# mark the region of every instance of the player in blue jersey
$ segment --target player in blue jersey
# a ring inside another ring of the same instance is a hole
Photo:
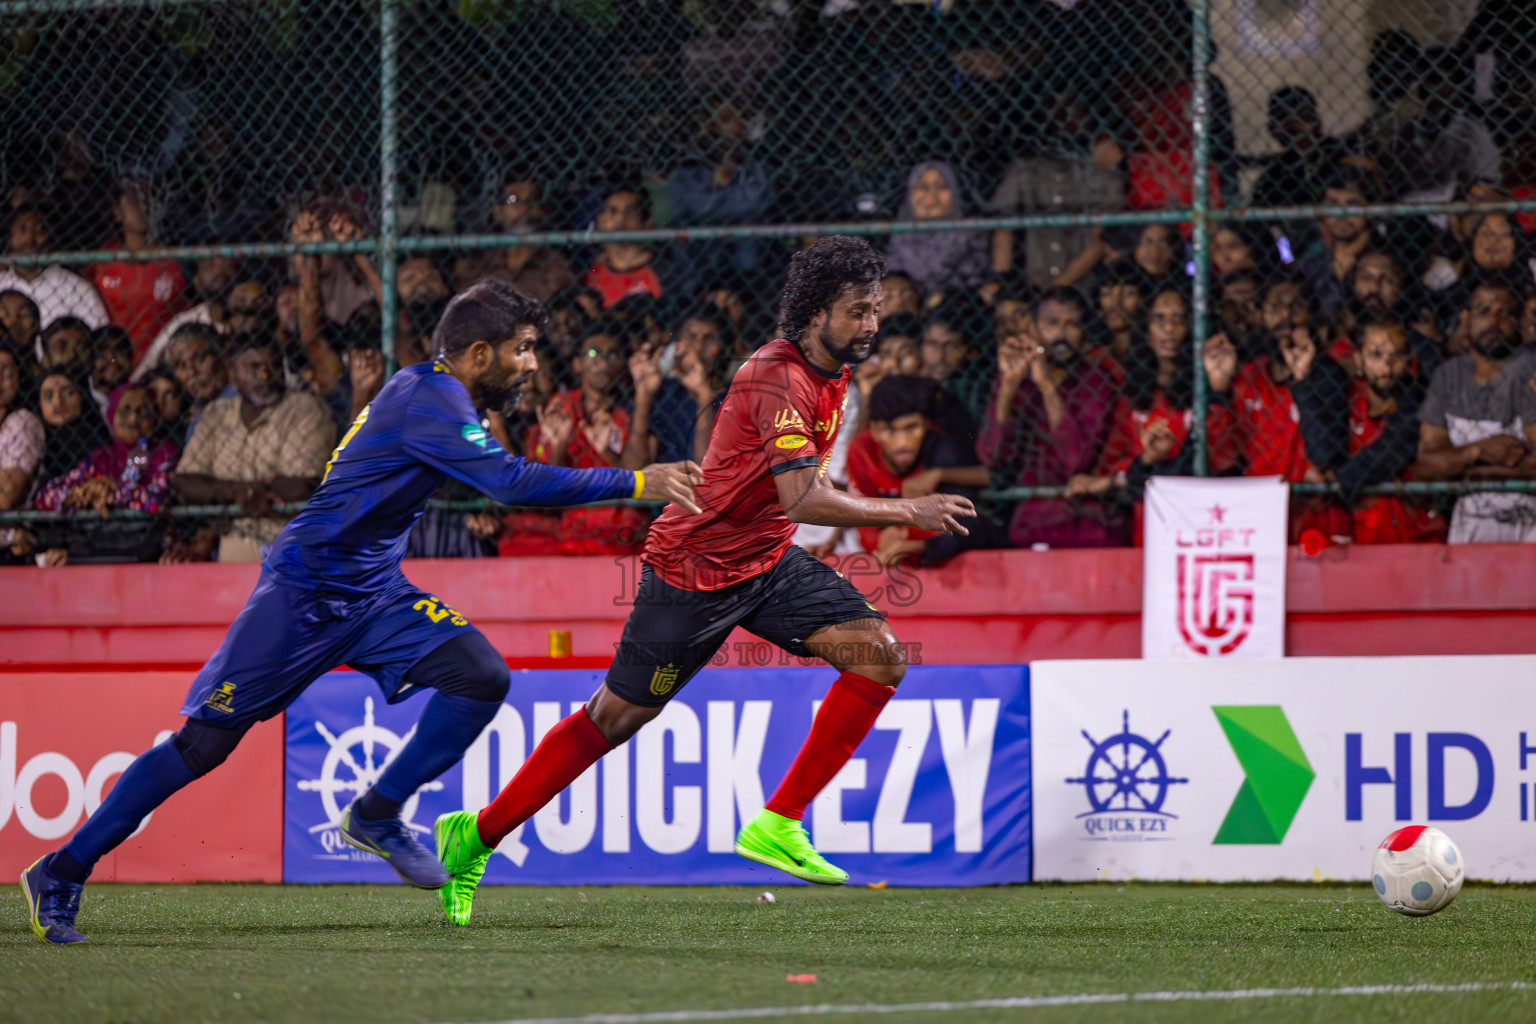
[[[485,281],[451,301],[433,337],[436,359],[397,372],[343,436],[306,508],[286,527],[267,555],[254,592],[218,650],[197,677],[181,710],[187,720],[177,734],[135,759],[97,810],[61,849],[36,861],[21,876],[34,932],[47,942],[74,943],[86,938],[74,928],[84,884],[97,860],[132,835],[143,818],[181,788],[224,762],[251,725],[277,715],[320,675],[343,663],[374,677],[391,703],[419,688],[434,689],[412,737],[369,790],[347,808],[339,825],[346,843],[382,856],[408,882],[422,888],[440,888],[448,877],[437,857],[422,847],[399,818],[400,807],[415,791],[457,761],[499,709],[511,677],[505,661],[460,613],[410,584],[399,568],[409,533],[431,495],[451,476],[510,506],[562,506],[620,497],[670,501],[695,512],[693,485],[701,476],[694,462],[655,465],[638,472],[619,469],[574,470],[532,463],[510,455],[484,433],[476,408],[497,408],[538,369],[532,346],[545,319],[541,305],[503,282]]]

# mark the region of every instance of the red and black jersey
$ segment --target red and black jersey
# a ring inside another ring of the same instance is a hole
[[[1352,507],[1353,535],[1356,543],[1411,543],[1444,542],[1449,522],[1435,512],[1412,501],[1390,496],[1366,496],[1357,498]],[[1387,417],[1370,417],[1366,383],[1362,379],[1352,382],[1349,407],[1349,453],[1352,458],[1381,441],[1387,426]],[[1402,479],[1412,479],[1412,472],[1404,472]]]
[[[760,348],[737,372],[716,417],[702,469],[704,481],[696,490],[700,514],[689,514],[675,504],[668,507],[650,530],[642,558],[670,585],[689,590],[718,590],[769,571],[782,557],[796,528],[781,507],[774,476],[792,469],[818,466],[818,477],[825,476],[845,410],[849,377],[847,366],[832,375],[811,366],[796,344],[780,338]]]
[[[1300,427],[1301,415],[1288,384],[1275,383],[1269,371],[1269,356],[1261,356],[1240,368],[1233,385],[1233,400],[1246,462],[1246,474],[1252,476],[1280,476],[1288,482],[1297,482],[1304,479],[1309,463]]]

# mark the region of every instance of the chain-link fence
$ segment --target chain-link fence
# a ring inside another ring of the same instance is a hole
[[[1314,543],[1536,540],[1536,280],[1536,10],[1514,0],[824,0],[11,0],[0,8],[0,202],[8,227],[0,300],[0,558],[30,561],[253,559],[318,482],[331,449],[395,367],[427,358],[434,323],[453,293],[493,276],[544,300],[551,314],[532,390],[484,425],[509,450],[561,465],[602,466],[704,456],[713,415],[739,363],[775,335],[775,306],[789,255],[820,234],[867,234],[890,255],[876,355],[857,368],[831,478],[861,493],[889,495],[958,487],[986,499],[971,545],[1093,546],[1137,543],[1144,484],[1156,474],[1281,475],[1293,484],[1292,539]],[[411,541],[414,555],[633,553],[652,512],[630,503],[552,513],[496,508],[452,488],[440,494]],[[942,560],[956,545],[894,530],[802,532],[812,549]]]

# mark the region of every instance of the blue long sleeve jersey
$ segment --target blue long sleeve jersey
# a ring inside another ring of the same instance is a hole
[[[363,597],[397,576],[410,531],[432,495],[450,475],[505,505],[561,506],[635,496],[638,475],[622,469],[575,470],[544,465],[510,455],[483,430],[466,388],[439,362],[424,362],[398,371],[357,418],[333,452],[320,485],[305,508],[279,535],[267,557],[266,568],[291,583]]]

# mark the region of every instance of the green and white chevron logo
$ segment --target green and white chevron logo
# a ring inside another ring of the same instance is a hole
[[[1279,705],[1258,706],[1216,706],[1212,708],[1246,776],[1212,843],[1216,844],[1280,844],[1316,775]]]

